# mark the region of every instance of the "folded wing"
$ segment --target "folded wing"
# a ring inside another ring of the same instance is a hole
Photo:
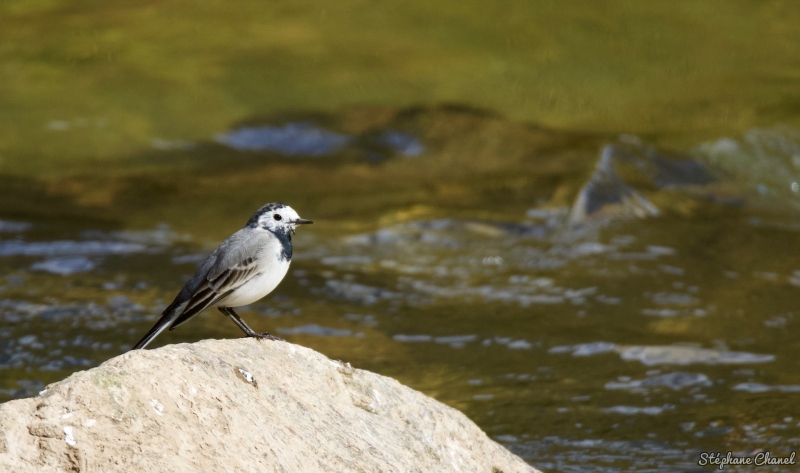
[[[176,298],[164,311],[161,317],[146,335],[135,345],[134,349],[143,348],[165,329],[174,329],[205,309],[215,304],[244,284],[258,273],[258,255],[265,243],[263,235],[249,233],[241,229],[223,242],[206,260],[182,289]]]
[[[170,326],[170,330],[174,329],[184,323],[192,317],[218,302],[256,275],[258,268],[254,257],[247,257],[242,261],[230,267],[215,275],[209,274],[207,278],[198,286],[181,313]]]

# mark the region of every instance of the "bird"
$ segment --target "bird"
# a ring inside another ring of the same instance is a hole
[[[268,333],[255,333],[233,309],[250,304],[264,297],[273,291],[286,275],[292,259],[292,237],[297,225],[312,224],[311,220],[301,218],[295,210],[284,204],[275,202],[262,205],[250,218],[245,226],[222,242],[208,257],[171,303],[162,313],[161,318],[131,350],[143,349],[165,329],[173,330],[212,305],[229,318],[249,337],[260,339],[282,340]]]

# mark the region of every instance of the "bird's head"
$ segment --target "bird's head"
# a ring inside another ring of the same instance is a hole
[[[293,208],[281,203],[268,203],[257,210],[249,220],[246,226],[275,232],[282,231],[291,234],[293,234],[297,225],[304,224],[312,224],[313,221],[301,218]]]

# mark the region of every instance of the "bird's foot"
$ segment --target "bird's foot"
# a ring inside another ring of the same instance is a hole
[[[249,336],[260,340],[286,341],[284,339],[274,336],[267,332],[262,332],[264,333],[255,333]]]

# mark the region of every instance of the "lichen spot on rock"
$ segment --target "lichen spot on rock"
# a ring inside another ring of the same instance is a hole
[[[151,399],[150,404],[150,405],[156,413],[157,415],[162,416],[163,416],[164,407],[159,401],[155,399]]]
[[[69,446],[74,447],[75,447],[77,442],[76,441],[73,435],[73,427],[69,426],[65,426],[63,430],[65,435],[65,441]]]
[[[238,378],[251,385],[256,388],[258,388],[258,385],[253,375],[248,371],[242,368],[238,367],[234,369],[234,371]]]

